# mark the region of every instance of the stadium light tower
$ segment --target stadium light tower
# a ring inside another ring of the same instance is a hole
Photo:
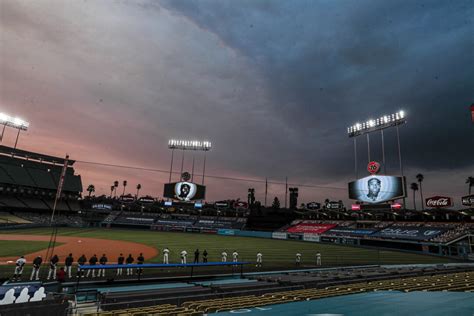
[[[18,131],[14,147],[14,149],[16,149],[19,137],[21,131],[27,131],[29,127],[30,123],[23,120],[17,117],[12,117],[4,113],[0,113],[0,124],[4,126],[3,127],[0,137],[0,142],[2,142],[6,127],[9,127],[17,129]]]
[[[400,143],[399,132],[399,126],[406,123],[406,115],[404,111],[400,111],[389,115],[384,115],[376,119],[370,119],[365,122],[361,123],[357,123],[347,128],[347,131],[349,138],[354,138],[355,164],[355,173],[357,179],[357,145],[356,138],[365,134],[367,135],[368,151],[368,159],[370,163],[370,141],[369,134],[380,130],[382,139],[382,160],[384,168],[384,172],[386,173],[385,160],[385,154],[384,135],[383,130],[392,127],[396,127],[397,131],[398,153],[399,155],[400,171],[403,176],[403,169],[402,164]]]
[[[181,168],[181,174],[183,173],[184,161],[184,152],[187,150],[198,151],[202,151],[206,152],[211,150],[213,144],[209,141],[187,140],[182,140],[172,139],[168,141],[168,148],[172,150],[171,166],[170,167],[169,182],[171,182],[172,172],[173,168],[174,152],[175,148],[183,151],[182,155]],[[204,155],[203,176],[202,180],[202,184],[204,184],[205,171],[206,163],[206,155]],[[193,156],[193,170],[192,179],[194,175],[194,154]]]

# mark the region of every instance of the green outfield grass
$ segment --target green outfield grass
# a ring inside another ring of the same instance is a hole
[[[42,250],[48,247],[49,242],[45,241],[6,241],[0,240],[0,257],[9,257],[11,256],[18,257],[22,255],[31,253]]]
[[[255,262],[257,252],[262,252],[263,256],[264,267],[273,269],[294,267],[295,255],[298,252],[302,254],[302,266],[314,266],[316,253],[321,252],[323,265],[393,264],[436,263],[450,263],[450,259],[416,254],[393,251],[360,248],[347,246],[297,241],[225,236],[190,233],[158,232],[142,230],[107,229],[86,229],[60,228],[57,234],[63,236],[72,236],[131,241],[145,244],[157,248],[160,253],[165,246],[170,249],[170,262],[179,262],[179,254],[183,249],[188,251],[188,261],[192,261],[194,252],[197,247],[202,252],[205,248],[209,254],[209,261],[220,261],[220,255],[225,249],[229,255],[228,260],[231,260],[231,254],[235,249],[239,254],[239,260]],[[28,230],[9,231],[1,233],[16,234],[49,235],[50,229],[30,229]],[[161,262],[162,258],[160,255],[154,258],[146,258],[146,262]],[[15,254],[9,246],[8,255],[22,255],[23,250]],[[5,249],[0,246],[0,256],[6,256]]]

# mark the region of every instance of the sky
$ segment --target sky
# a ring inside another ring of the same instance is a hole
[[[404,110],[408,123],[400,128],[403,168],[408,183],[414,182],[416,173],[424,174],[423,191],[425,196],[444,195],[453,197],[458,205],[461,196],[467,194],[466,178],[474,175],[474,124],[470,119],[469,107],[474,101],[474,1],[470,0],[443,1],[307,0],[184,0],[95,0],[68,1],[58,0],[1,0],[0,5],[0,111],[31,122],[30,130],[20,135],[19,148],[63,157],[67,152],[74,160],[142,167],[166,171],[170,168],[171,154],[167,147],[168,138],[211,140],[214,148],[206,156],[206,175],[259,180],[263,183],[206,178],[208,200],[246,197],[248,187],[255,187],[257,199],[263,201],[266,177],[269,181],[269,201],[274,195],[284,201],[284,180],[300,188],[300,202],[342,199],[348,205],[347,183],[355,178],[353,140],[348,138],[346,128],[357,122]],[[142,193],[161,197],[168,173],[102,166],[78,162],[74,168],[82,177],[84,187],[94,183],[98,194],[110,192],[112,181],[128,181],[127,191],[134,192],[135,184],[142,183]],[[386,130],[385,137],[387,174],[400,175],[395,130]],[[358,176],[365,176],[368,159],[366,139],[358,138]],[[371,160],[382,160],[380,134],[371,134]],[[195,152],[195,174],[202,174],[204,154]],[[16,134],[9,129],[3,143],[13,146]],[[193,153],[185,154],[184,170],[191,171]],[[173,171],[180,172],[181,153],[176,152]]]

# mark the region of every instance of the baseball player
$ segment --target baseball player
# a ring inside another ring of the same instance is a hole
[[[72,265],[74,261],[74,259],[72,255],[72,253],[71,252],[65,260],[65,274],[66,272],[69,278],[73,277],[71,275],[71,273]]]
[[[97,256],[95,253],[89,260],[89,265],[91,266],[95,266],[97,264],[98,260]],[[90,269],[88,269],[86,276],[87,277],[89,277],[89,275],[91,272],[91,270],[92,270],[92,277],[95,278],[95,269]]]
[[[81,270],[80,266],[85,265],[87,261],[87,259],[84,254],[78,259],[77,276],[77,278],[82,277],[84,277],[84,273]]]
[[[227,262],[227,257],[228,255],[226,251],[223,251],[221,255],[221,262]]]
[[[236,250],[232,253],[233,261],[234,262],[238,262],[238,254]]]
[[[302,254],[298,253],[296,255],[296,260],[295,262],[297,267],[299,267],[301,262],[301,255]]]
[[[43,261],[41,256],[39,256],[35,258],[33,262],[33,268],[32,273],[30,279],[31,280],[36,279],[34,280],[39,280],[39,273],[40,267]]]
[[[13,278],[12,280],[13,282],[22,280],[21,279],[21,277],[25,264],[26,264],[26,260],[23,255],[16,261],[16,265]]]
[[[170,252],[168,248],[166,246],[163,251],[163,264],[169,264],[169,252]]]
[[[186,264],[187,262],[187,252],[188,251],[184,250],[180,253],[181,257],[181,264]]]
[[[127,265],[132,264],[133,264],[134,260],[134,259],[130,253],[129,255],[126,259],[126,263]],[[127,268],[127,275],[133,275],[133,273],[132,268]]]
[[[196,249],[196,250],[194,254],[194,263],[199,263],[199,256],[200,254],[199,249]]]
[[[207,263],[208,261],[208,257],[207,259],[208,253],[206,249],[205,249],[203,253],[203,263]]]
[[[316,264],[317,266],[321,266],[322,265],[321,258],[321,253],[317,252],[316,257]]]
[[[122,275],[123,270],[121,266],[124,264],[125,259],[122,253],[120,253],[120,255],[117,260],[117,264],[121,267],[117,268],[117,276]]]
[[[142,263],[143,265],[145,260],[142,253],[140,253],[140,254],[137,258],[137,264],[141,265]],[[142,268],[138,268],[137,270],[137,274],[142,274],[143,270]]]
[[[51,278],[49,277],[53,277],[54,280],[56,280],[56,272],[57,264],[59,260],[59,257],[56,255],[55,255],[51,258],[50,262],[50,266],[47,278],[48,281]]]
[[[108,260],[108,259],[105,254],[103,254],[99,261],[99,262],[101,266],[105,266],[107,264]],[[101,268],[103,269],[99,269],[98,276],[99,277],[101,277],[102,274],[102,277],[105,277],[105,269]]]
[[[262,253],[258,252],[257,254],[256,267],[262,267]]]

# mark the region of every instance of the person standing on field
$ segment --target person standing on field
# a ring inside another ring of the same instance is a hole
[[[235,250],[232,255],[233,259],[233,262],[238,262],[238,257],[239,255],[236,250]]]
[[[16,261],[16,265],[13,278],[12,279],[13,282],[17,281],[21,281],[21,276],[23,272],[24,267],[26,263],[26,260],[23,255]]]
[[[70,278],[72,277],[71,273],[72,267],[73,261],[74,263],[74,259],[71,252],[66,258],[65,261],[65,272],[68,276]]]
[[[262,267],[262,257],[263,257],[262,253],[258,252],[257,255],[256,267]]]
[[[299,267],[301,262],[301,255],[302,254],[298,253],[296,255],[296,260],[295,262],[297,267]]]
[[[134,259],[130,253],[129,255],[126,259],[126,264],[128,265],[133,264],[134,260]],[[133,275],[133,269],[128,267],[127,268],[127,275]]]
[[[187,252],[188,251],[184,250],[180,253],[181,257],[181,264],[186,264],[187,262]]]
[[[199,256],[200,254],[199,249],[196,249],[196,250],[194,254],[194,263],[199,263]]]
[[[50,262],[50,266],[47,278],[49,281],[52,276],[55,281],[56,277],[56,272],[57,264],[59,261],[59,257],[56,255],[55,255],[51,258]]]
[[[39,256],[35,258],[33,262],[33,268],[32,273],[30,279],[31,280],[36,279],[34,280],[39,280],[39,273],[40,267],[42,263],[43,260],[41,256]]]
[[[322,265],[321,254],[320,252],[317,252],[316,257],[316,264],[317,266],[321,266]]]
[[[141,265],[144,264],[145,259],[144,258],[143,254],[141,252],[137,259],[137,264]],[[137,270],[137,274],[140,275],[142,274],[143,270],[142,268],[138,268]]]
[[[108,260],[108,259],[104,253],[103,255],[100,259],[99,261],[101,266],[105,266],[107,264]],[[102,277],[105,277],[105,269],[103,268],[101,269],[99,269],[98,277],[101,277],[102,274]]]
[[[84,273],[83,270],[82,272],[80,267],[86,264],[87,260],[87,259],[84,254],[78,259],[77,276],[78,278],[83,277],[84,277]]]
[[[121,252],[117,260],[117,264],[121,267],[117,268],[117,276],[121,276],[123,272],[123,270],[121,266],[124,264],[125,259],[122,253]]]
[[[208,257],[207,259],[208,253],[206,249],[205,249],[203,253],[203,263],[207,263],[208,261]]]
[[[89,265],[92,266],[96,266],[98,259],[96,254],[94,254],[89,260]],[[88,269],[86,276],[87,277],[89,277],[89,275],[91,272],[91,270],[92,270],[92,277],[95,278],[95,269],[93,269]]]
[[[223,251],[221,254],[221,262],[227,262],[227,257],[228,255],[226,251]]]
[[[169,252],[170,252],[168,248],[166,246],[163,251],[163,264],[169,264]]]

